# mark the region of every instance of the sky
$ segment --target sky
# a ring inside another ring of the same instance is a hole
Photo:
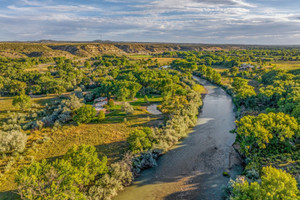
[[[300,0],[80,0],[45,0],[41,1],[35,0],[0,0],[0,41],[34,41],[43,39],[75,41],[109,40],[114,41],[158,42],[187,43],[230,44],[279,44],[300,45]]]

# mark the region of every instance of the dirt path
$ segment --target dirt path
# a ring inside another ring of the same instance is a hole
[[[240,163],[237,155],[232,147],[235,137],[234,135],[228,132],[234,128],[234,115],[231,97],[225,93],[225,91],[218,87],[212,85],[205,80],[201,80],[195,77],[207,89],[208,93],[204,99],[204,105],[202,111],[199,116],[198,123],[190,135],[185,140],[159,159],[158,163],[158,167],[144,171],[141,177],[136,180],[133,185],[127,188],[116,197],[115,200],[184,200],[217,200],[221,199],[221,186],[227,183],[229,178],[222,175],[223,171],[228,171],[233,177],[237,170]]]

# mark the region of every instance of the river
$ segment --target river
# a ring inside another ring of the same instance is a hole
[[[228,132],[235,127],[234,123],[235,117],[233,110],[233,105],[231,97],[222,89],[198,77],[193,77],[207,89],[207,94],[203,100],[203,107],[198,119],[198,122],[188,137],[163,156],[159,158],[157,167],[143,171],[140,177],[135,180],[132,186],[128,187],[117,196],[114,200],[213,200],[220,200],[222,192],[221,187],[228,182],[229,177],[223,176],[223,172],[227,170],[232,178],[241,170],[239,157],[232,146],[235,140],[235,135]]]

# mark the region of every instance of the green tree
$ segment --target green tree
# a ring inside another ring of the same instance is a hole
[[[113,99],[109,99],[108,104],[109,107],[113,107],[115,105]]]
[[[13,99],[13,103],[12,101],[13,106],[15,106],[22,109],[23,110],[24,110],[30,107],[31,105],[31,100],[30,96],[24,95],[26,94],[22,94],[18,96],[15,96]]]
[[[237,133],[237,140],[241,146],[241,151],[247,154],[253,151],[256,151],[260,149],[267,149],[268,145],[275,146],[282,144],[289,149],[291,144],[289,141],[295,136],[299,137],[299,126],[295,118],[283,113],[273,113],[271,112],[267,114],[262,113],[256,117],[254,116],[246,116],[242,118],[238,121],[236,123],[237,128],[235,132]]]
[[[91,68],[91,65],[89,61],[85,61],[84,63],[84,67],[87,68]]]
[[[100,110],[97,117],[98,119],[98,121],[103,121],[105,118],[105,112],[102,110]]]
[[[18,185],[18,190],[22,199],[39,200],[48,200],[57,199],[64,200],[75,199],[82,200],[86,199],[83,193],[85,191],[85,187],[89,185],[94,180],[96,176],[105,174],[108,170],[106,165],[107,163],[107,158],[103,156],[102,160],[99,159],[96,150],[93,146],[82,145],[80,146],[75,146],[68,151],[62,159],[58,159],[51,163],[44,160],[41,162],[35,162],[30,165],[20,169],[16,175],[15,180]]]
[[[92,121],[96,115],[96,111],[94,107],[90,105],[85,105],[81,107],[75,112],[76,114],[73,118],[73,120],[79,124],[82,123],[88,123]]]
[[[234,183],[233,193],[231,197],[232,200],[273,200],[295,200],[300,199],[299,192],[297,185],[297,181],[292,176],[292,175],[280,169],[277,169],[270,166],[262,168],[261,185],[257,182],[249,183],[246,179],[239,183],[240,182]]]
[[[147,127],[142,130],[136,130],[130,133],[130,134],[127,140],[130,146],[130,150],[135,153],[142,151],[144,151],[150,149],[152,146],[152,139],[153,141],[152,131],[151,129]]]
[[[127,114],[133,114],[134,110],[134,109],[128,102],[124,102],[122,106],[122,110]]]

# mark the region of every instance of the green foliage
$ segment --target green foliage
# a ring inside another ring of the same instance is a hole
[[[87,199],[90,200],[101,199],[106,200],[110,200],[113,198],[112,197],[116,196],[118,191],[123,190],[124,186],[128,186],[132,181],[133,179],[133,175],[131,171],[131,165],[123,161],[120,162],[116,163],[115,163],[110,166],[108,175],[106,174],[98,180],[96,182],[89,190],[87,194]]]
[[[91,65],[89,61],[85,61],[84,63],[84,67],[89,69],[90,67],[91,69]]]
[[[234,79],[232,84],[233,88],[233,92],[235,93],[234,100],[234,102],[238,105],[244,105],[250,107],[254,105],[255,105],[255,101],[256,93],[253,87],[249,85],[247,80],[237,77],[235,78]]]
[[[246,180],[242,180],[241,182],[235,182],[233,189],[233,193],[230,199],[235,200],[245,200],[249,199],[254,200],[293,200],[300,199],[299,192],[296,180],[291,175],[284,171],[279,169],[279,170],[270,166],[268,167],[264,167],[262,170],[261,185],[257,182],[250,183]]]
[[[148,127],[141,130],[136,130],[130,133],[130,134],[127,140],[130,146],[130,150],[135,153],[143,151],[148,150],[152,147],[152,143],[153,139],[152,130]]]
[[[75,146],[72,148],[65,154],[64,159],[66,162],[70,162],[73,167],[75,167],[78,171],[77,175],[78,179],[77,183],[80,184],[87,185],[89,182],[94,180],[96,175],[100,175],[106,173],[107,171],[107,158],[103,156],[102,160],[99,160],[98,155],[94,146],[82,145],[78,146]]]
[[[236,131],[237,135],[237,140],[241,146],[242,152],[247,154],[254,151],[259,150],[256,148],[264,149],[268,147],[268,145],[275,146],[281,143],[287,148],[289,149],[291,144],[292,139],[299,136],[299,126],[295,118],[283,113],[271,113],[265,114],[261,114],[256,117],[254,116],[246,116],[237,121],[236,122],[237,127]]]
[[[122,106],[122,110],[127,114],[133,114],[134,110],[134,109],[128,102],[124,102]]]
[[[106,164],[108,159],[104,156],[102,160],[99,160],[95,147],[83,145],[81,146],[75,146],[67,152],[63,159],[58,159],[51,163],[44,160],[41,162],[35,162],[30,165],[23,168],[16,174],[15,180],[18,185],[18,190],[22,199],[30,199],[34,200],[55,199],[67,200],[71,199],[82,200],[86,199],[83,193],[83,189],[91,183],[95,179],[96,175],[100,175],[107,172]]]
[[[113,107],[115,104],[113,100],[114,99],[110,99],[108,102],[108,106],[111,107]]]
[[[18,96],[15,96],[13,99],[13,100],[12,104],[18,108],[22,108],[20,109],[24,110],[30,107],[31,105],[31,100],[30,96],[24,95],[26,94],[22,94]]]
[[[76,109],[76,114],[73,118],[73,120],[79,124],[82,123],[88,123],[92,121],[96,115],[96,111],[94,107],[90,105],[85,105],[81,107],[77,110]]]
[[[105,118],[105,112],[102,110],[100,110],[97,117],[98,121],[103,121]]]

